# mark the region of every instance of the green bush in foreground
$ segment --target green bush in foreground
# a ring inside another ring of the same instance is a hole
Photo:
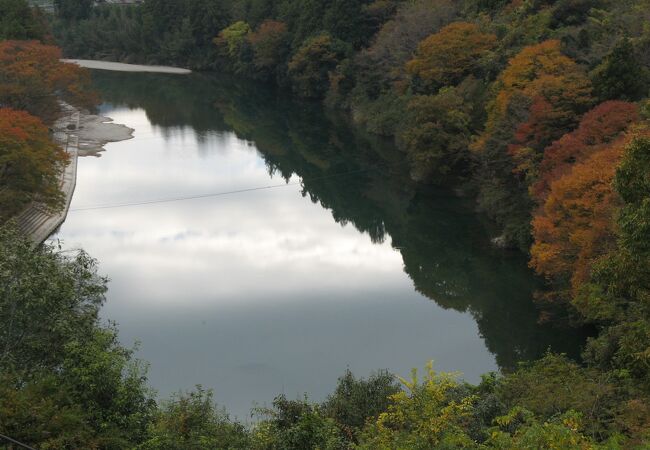
[[[131,447],[142,440],[155,407],[141,363],[133,359],[132,352],[120,346],[115,328],[102,326],[98,319],[98,312],[104,300],[107,280],[98,274],[96,261],[83,252],[65,253],[46,245],[33,250],[30,242],[8,226],[0,229],[0,324],[0,408],[0,431],[30,445],[43,449],[84,448],[118,449]]]

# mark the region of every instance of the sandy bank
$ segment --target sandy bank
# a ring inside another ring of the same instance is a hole
[[[78,152],[79,156],[86,156],[90,155],[97,156],[99,152],[103,151],[106,144],[111,142],[115,142],[132,139],[134,130],[124,125],[112,123],[112,119],[103,116],[93,115],[82,112],[79,119],[79,127],[75,130],[68,130],[69,133],[75,134],[78,138]]]
[[[92,60],[64,59],[63,62],[73,63],[85,68],[115,71],[130,72],[147,72],[158,73],[181,74],[190,74],[192,70],[173,67],[163,66],[157,66],[139,65],[111,62]]]
[[[76,108],[66,103],[62,103],[62,116],[52,127],[55,138],[64,148],[68,142],[74,141],[78,156],[99,156],[99,152],[104,151],[104,146],[109,143],[123,141],[133,138],[134,129],[130,128],[125,125],[112,123],[113,119],[98,115],[91,114],[87,111]]]

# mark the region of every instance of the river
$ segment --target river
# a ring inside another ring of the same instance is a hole
[[[221,77],[198,74],[183,76],[95,71],[92,79],[103,101],[101,113],[136,130],[132,140],[110,144],[100,158],[88,157],[79,160],[77,187],[68,218],[54,238],[62,240],[64,248],[83,248],[101,262],[101,271],[111,279],[102,318],[117,322],[124,345],[138,344],[137,355],[150,363],[149,380],[162,398],[198,384],[214,390],[217,402],[244,420],[254,404],[263,405],[282,392],[292,399],[307,392],[312,400],[323,400],[347,368],[362,377],[379,368],[403,375],[433,359],[438,370],[462,372],[465,379],[475,383],[484,372],[514,367],[517,361],[539,357],[548,347],[575,355],[581,339],[577,334],[539,325],[532,297],[538,286],[522,255],[493,249],[488,241],[496,234],[485,219],[474,213],[471,199],[461,199],[444,190],[412,184],[401,155],[390,144],[351,128],[346,117],[323,110],[320,106],[292,101],[281,93]]]

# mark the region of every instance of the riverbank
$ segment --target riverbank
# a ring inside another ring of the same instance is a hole
[[[124,125],[112,123],[113,119],[109,117],[84,113],[82,111],[80,118],[75,134],[79,141],[78,156],[99,156],[99,153],[105,150],[105,145],[109,143],[122,141],[132,139],[135,130]]]
[[[189,74],[193,72],[188,69],[166,66],[141,65],[112,62],[93,60],[71,59],[64,59],[63,62],[76,64],[87,69],[106,70],[124,72],[140,72],[157,73],[180,74]]]
[[[32,202],[19,214],[15,218],[18,227],[22,234],[26,236],[36,245],[41,244],[65,221],[72,199],[76,185],[78,157],[89,156],[98,156],[107,143],[132,139],[134,130],[123,125],[111,123],[112,119],[106,117],[90,114],[65,103],[61,104],[63,114],[52,127],[52,139],[65,150],[69,156],[69,162],[61,174],[60,188],[64,195],[64,207],[60,210],[52,211],[40,202]]]
[[[39,245],[55,232],[66,219],[76,184],[77,170],[77,158],[87,156],[100,156],[106,144],[132,139],[134,130],[123,125],[113,123],[111,118],[91,114],[86,111],[80,110],[66,103],[61,103],[63,115],[52,127],[54,141],[67,151],[70,162],[61,173],[60,188],[64,195],[64,207],[58,211],[53,211],[39,202],[32,202],[20,213],[15,217],[19,230],[32,241],[35,245]],[[101,61],[68,59],[63,62],[76,64],[82,67],[90,69],[123,72],[143,72],[177,74],[190,74],[190,70],[179,68],[163,66],[149,66],[117,63]]]

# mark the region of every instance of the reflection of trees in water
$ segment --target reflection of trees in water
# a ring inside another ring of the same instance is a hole
[[[254,142],[270,173],[288,180],[295,173],[302,179],[304,196],[330,210],[337,223],[352,225],[379,244],[390,235],[393,246],[401,252],[405,271],[413,281],[416,289],[442,307],[471,313],[477,321],[480,333],[501,367],[513,367],[517,361],[536,358],[549,348],[576,355],[582,339],[578,332],[554,329],[537,324],[538,314],[532,302],[532,293],[536,286],[522,255],[506,255],[489,247],[488,232],[467,202],[443,192],[424,189],[411,182],[403,159],[391,144],[351,129],[341,115],[329,114],[316,104],[291,102],[285,95],[243,82],[196,74],[186,77],[152,74],[95,73],[95,79],[106,101],[117,105],[144,108],[151,123],[164,129],[191,127],[200,135],[218,132],[234,131],[239,138]]]

